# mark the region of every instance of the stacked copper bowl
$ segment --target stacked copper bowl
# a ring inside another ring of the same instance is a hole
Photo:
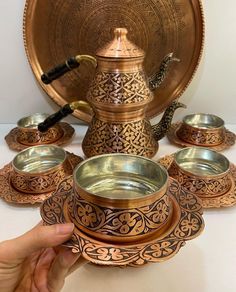
[[[57,123],[46,131],[41,133],[38,129],[38,125],[44,121],[49,115],[44,113],[36,113],[22,118],[17,122],[17,127],[13,128],[6,136],[5,139],[10,149],[18,151],[21,151],[29,147],[41,145],[53,144],[56,145],[62,145],[68,143],[74,135],[74,129],[69,123],[61,122]]]
[[[198,197],[190,195],[192,199],[189,207],[186,203],[187,192],[182,191],[177,181],[170,179],[166,170],[159,164],[149,159],[139,156],[124,154],[107,154],[90,158],[79,164],[75,170],[73,176],[66,179],[60,184],[54,195],[45,201],[41,208],[41,216],[46,224],[73,222],[75,226],[75,230],[71,240],[65,244],[75,252],[81,253],[83,257],[93,263],[101,265],[139,266],[149,262],[159,262],[167,259],[176,254],[185,241],[196,237],[203,229],[202,209]],[[190,228],[192,220],[194,224],[194,229]]]
[[[192,114],[185,116],[181,122],[176,123],[172,125],[168,134],[167,135],[170,141],[180,146],[188,147],[191,146],[196,146],[205,147],[217,151],[221,151],[233,145],[234,145],[236,138],[235,134],[226,129],[224,122],[221,118],[215,115],[211,114],[200,113],[198,114]]]

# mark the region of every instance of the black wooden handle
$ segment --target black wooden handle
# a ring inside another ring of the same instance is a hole
[[[70,104],[66,104],[66,105],[62,107],[59,111],[53,114],[46,118],[43,122],[38,125],[38,130],[41,132],[45,132],[51,127],[64,118],[70,114],[73,113],[73,109],[70,106]]]
[[[44,84],[50,84],[52,81],[57,79],[62,76],[66,73],[74,69],[75,68],[79,67],[80,64],[78,62],[75,57],[71,57],[62,64],[60,64],[46,73],[45,73],[41,75],[41,79]]]

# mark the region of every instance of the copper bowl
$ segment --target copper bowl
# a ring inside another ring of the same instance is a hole
[[[215,146],[219,145],[224,142],[225,138],[225,129],[223,120],[217,116],[210,114],[205,114],[202,113],[198,114],[193,114],[185,116],[181,125],[176,134],[182,140],[186,142],[194,145],[205,146]]]
[[[230,163],[228,159],[223,155],[215,151],[206,148],[200,147],[188,147],[190,148],[185,148],[179,151],[174,154],[174,159],[168,170],[170,176],[178,180],[184,189],[201,197],[215,197],[220,196],[226,193],[230,190],[232,183],[230,172]]]
[[[60,139],[63,135],[63,130],[60,125],[61,124],[56,124],[45,132],[43,133],[38,130],[38,124],[42,122],[49,116],[48,114],[40,113],[35,113],[35,114],[25,117],[21,119],[17,122],[17,126],[18,130],[17,135],[17,141],[22,144],[29,146],[39,145],[44,144],[50,144]]]
[[[166,194],[168,183],[168,173],[162,166],[155,162],[146,158],[139,156],[124,154],[104,154],[106,155],[95,156],[81,163],[74,171],[74,194],[73,198],[69,204],[68,211],[71,220],[80,230],[97,239],[114,242],[129,242],[139,240],[147,237],[161,228],[168,222],[172,212],[172,207],[168,195]]]
[[[11,182],[12,186],[17,190],[22,193],[33,194],[41,194],[50,192],[55,190],[59,182],[67,176],[72,174],[72,167],[67,157],[67,153],[61,148],[57,146],[53,145],[40,145],[28,148],[22,151],[16,155],[12,162],[13,170],[12,169]]]

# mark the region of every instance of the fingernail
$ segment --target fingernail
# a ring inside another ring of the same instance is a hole
[[[57,224],[56,227],[56,233],[60,235],[64,235],[72,233],[74,229],[74,224],[72,223],[69,223],[65,224]]]

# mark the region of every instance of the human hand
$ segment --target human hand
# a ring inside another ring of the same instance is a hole
[[[57,292],[62,289],[66,276],[73,270],[79,255],[71,253],[71,250],[65,248],[61,248],[56,251],[53,248],[63,243],[71,237],[74,227],[72,223],[66,224],[58,224],[50,226],[44,226],[38,225],[28,232],[17,238],[0,243],[0,292]]]

